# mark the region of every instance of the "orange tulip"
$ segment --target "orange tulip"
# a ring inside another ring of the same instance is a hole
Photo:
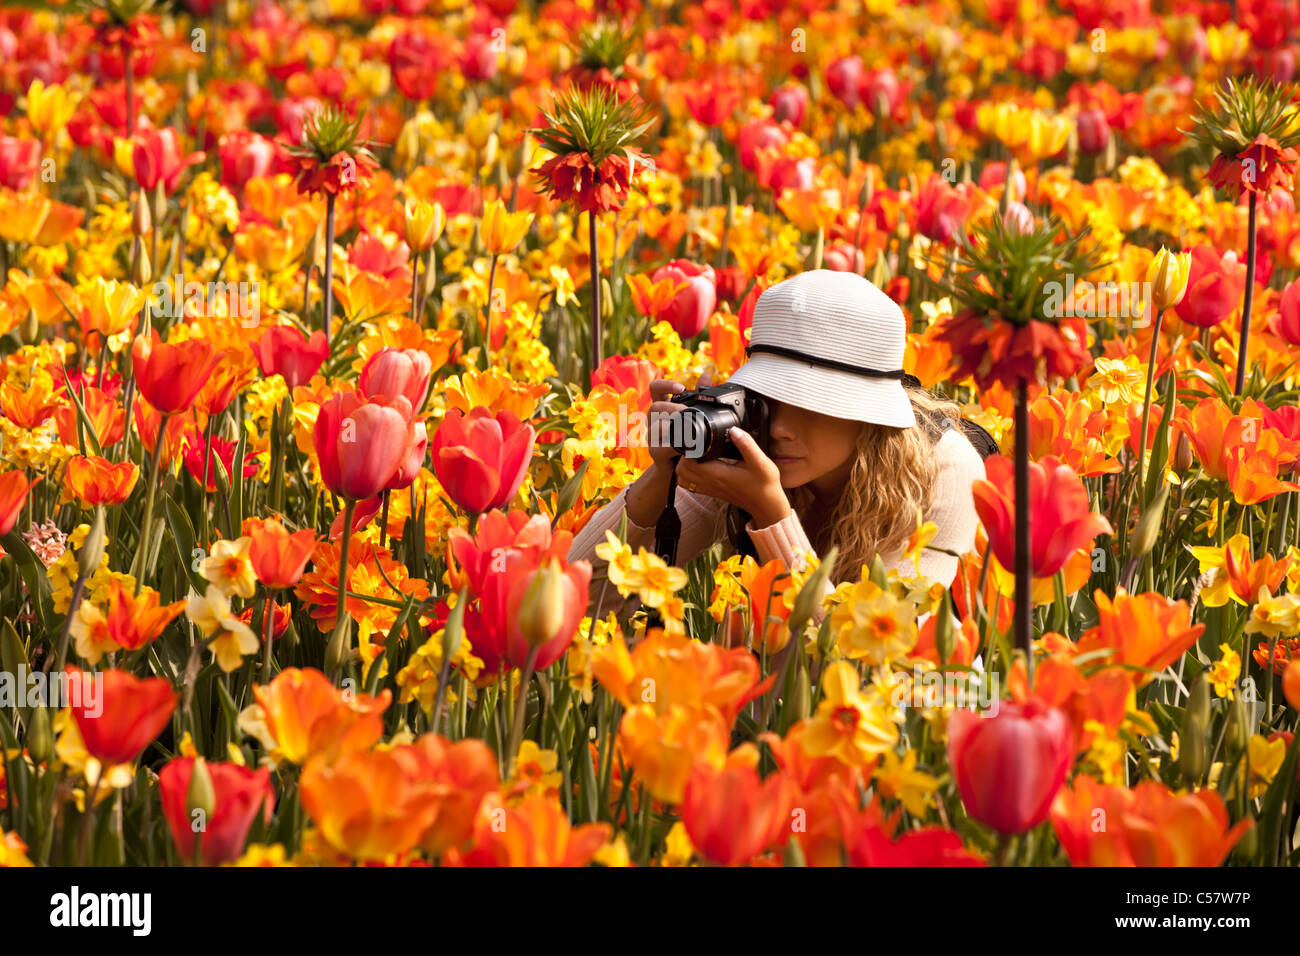
[[[278,589],[295,585],[301,577],[314,549],[316,540],[314,530],[307,528],[291,534],[276,518],[262,520],[253,519],[247,522],[245,532],[250,538],[249,557],[258,580],[269,588]]]
[[[1123,786],[1106,786],[1083,773],[1057,794],[1051,810],[1051,822],[1073,866],[1179,866],[1218,867],[1241,836],[1255,824],[1245,818],[1232,827],[1222,797],[1212,789],[1177,795],[1158,782],[1147,779],[1131,789]],[[1104,813],[1105,826],[1097,827],[1098,811]]]
[[[50,418],[66,403],[57,395],[50,379],[43,375],[34,375],[26,389],[7,381],[0,385],[0,412],[17,426],[27,429],[36,428]]]
[[[1240,446],[1246,425],[1244,417],[1236,415],[1217,397],[1208,397],[1189,409],[1180,405],[1175,407],[1175,420],[1191,445],[1207,476],[1219,480],[1227,480],[1234,449]]]
[[[236,394],[240,392],[256,378],[258,369],[255,363],[245,361],[240,354],[231,349],[218,354],[216,365],[211,375],[204,383],[194,401],[195,406],[204,414],[213,415],[220,413],[230,404]]]
[[[366,750],[374,744],[383,733],[382,714],[391,701],[391,691],[386,689],[377,696],[358,695],[351,701],[344,700],[340,691],[319,671],[311,669],[285,668],[269,684],[255,686],[253,691],[266,731],[262,742],[267,743],[274,759],[302,765],[315,758],[330,762],[342,756]],[[249,716],[254,722],[258,714]]]
[[[300,794],[303,807],[319,829],[321,836],[334,849],[356,860],[381,862],[412,849],[437,818],[441,800],[437,790],[418,781],[419,760],[412,747],[406,746],[380,751],[361,751],[345,754],[329,764],[318,758],[308,765],[300,778]]]
[[[0,474],[0,536],[8,534],[16,522],[30,490],[41,479],[41,475],[29,482],[23,471],[13,471]]]
[[[188,601],[184,599],[165,605],[160,604],[160,595],[151,588],[145,588],[138,594],[117,579],[111,579],[106,586],[106,611],[103,624],[105,637],[121,648],[133,651],[142,648],[157,638],[170,622],[182,614]]]
[[[484,797],[497,790],[499,782],[498,762],[495,754],[483,741],[471,738],[455,742],[434,734],[424,734],[412,745],[422,761],[421,778],[435,784],[441,795],[440,807],[434,823],[420,838],[420,847],[432,857],[440,857],[450,849],[463,846],[473,834],[478,811]]]
[[[196,427],[188,416],[170,416],[167,421],[163,441],[160,463],[168,466],[182,450],[183,445],[193,442],[192,434]],[[135,402],[133,410],[134,423],[138,434],[146,450],[152,455],[159,437],[162,421],[161,414],[144,399]],[[200,417],[199,432],[205,425],[205,416]]]
[[[586,866],[612,835],[612,827],[605,823],[584,824],[573,828],[563,808],[554,801],[538,796],[527,797],[514,807],[505,807],[499,793],[488,793],[483,800],[474,827],[473,849],[463,854],[454,850],[449,852],[445,864],[455,866],[518,866],[575,867]]]
[[[1173,601],[1153,591],[1132,596],[1119,587],[1113,601],[1099,589],[1093,592],[1100,622],[1082,635],[1077,646],[1080,653],[1109,648],[1112,652],[1103,658],[1111,663],[1149,669],[1153,673],[1133,675],[1136,688],[1144,686],[1154,679],[1156,673],[1178,660],[1198,639],[1205,630],[1205,624],[1192,624],[1190,608],[1185,601]]]
[[[620,725],[619,742],[637,777],[657,800],[678,805],[684,798],[687,781],[693,769],[701,762],[718,769],[724,765],[730,740],[730,723],[717,708],[707,704],[672,705],[657,711],[655,703],[638,704],[625,712]],[[654,685],[647,685],[643,693],[654,691]]]
[[[115,463],[101,457],[76,455],[67,462],[64,478],[66,489],[87,508],[102,504],[116,505],[125,502],[129,497],[139,476],[139,467],[130,461]]]
[[[690,283],[673,275],[668,275],[656,282],[649,274],[635,274],[627,276],[627,281],[631,291],[634,305],[640,315],[655,318],[673,302],[678,294],[689,288]]]
[[[104,390],[87,385],[80,389],[79,397],[88,420],[101,449],[106,449],[122,439],[125,433],[125,410]],[[54,416],[60,439],[65,444],[74,448],[79,447],[77,428],[78,411],[70,401],[63,404],[55,411]]]
[[[189,408],[210,376],[219,358],[210,343],[201,339],[194,339],[173,345],[161,342],[156,331],[151,329],[149,337],[137,336],[132,348],[133,369],[141,395],[155,408],[164,413],[171,414]]]
[[[1283,674],[1282,685],[1284,697],[1293,709],[1300,711],[1300,659],[1293,659],[1287,666]]]

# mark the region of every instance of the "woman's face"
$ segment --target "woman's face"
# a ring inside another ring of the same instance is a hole
[[[810,483],[824,498],[837,494],[847,479],[855,457],[858,436],[862,427],[860,422],[836,418],[771,399],[770,404],[770,456],[779,469],[782,488],[793,489]]]

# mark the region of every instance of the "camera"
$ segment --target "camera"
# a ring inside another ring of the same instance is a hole
[[[765,455],[769,450],[769,409],[766,398],[739,385],[722,384],[684,391],[672,397],[670,401],[687,406],[671,418],[670,436],[671,447],[686,458],[703,461],[719,458],[739,459],[743,457],[728,436],[730,428],[738,426],[753,436]]]

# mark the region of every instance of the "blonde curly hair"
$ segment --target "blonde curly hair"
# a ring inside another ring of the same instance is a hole
[[[817,501],[809,484],[788,491],[791,508],[796,513],[818,555],[825,555],[833,544],[839,548],[831,578],[834,583],[860,579],[864,565],[869,565],[876,554],[900,553],[915,530],[918,506],[924,515],[929,510],[938,469],[932,448],[946,429],[947,419],[956,424],[962,412],[959,405],[918,386],[907,388],[917,422],[916,428],[897,428],[861,422],[855,461],[838,503],[825,523],[813,522]],[[743,529],[746,518],[733,506],[729,509],[728,524],[733,545],[743,553],[753,553],[752,543]]]

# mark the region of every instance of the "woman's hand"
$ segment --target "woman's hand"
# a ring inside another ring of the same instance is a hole
[[[670,434],[669,419],[682,411],[685,406],[669,401],[669,397],[685,390],[683,384],[670,380],[653,380],[649,386],[652,402],[648,410],[649,451],[653,461],[661,464],[666,468],[671,468],[673,459],[678,455],[667,442]],[[654,444],[654,438],[661,438],[665,444]]]
[[[703,462],[683,457],[679,459],[676,468],[679,484],[690,491],[728,501],[749,513],[756,528],[767,527],[785,518],[791,511],[788,499],[781,485],[779,468],[760,448],[752,436],[738,427],[733,427],[728,434],[743,457],[740,461],[719,459]]]

